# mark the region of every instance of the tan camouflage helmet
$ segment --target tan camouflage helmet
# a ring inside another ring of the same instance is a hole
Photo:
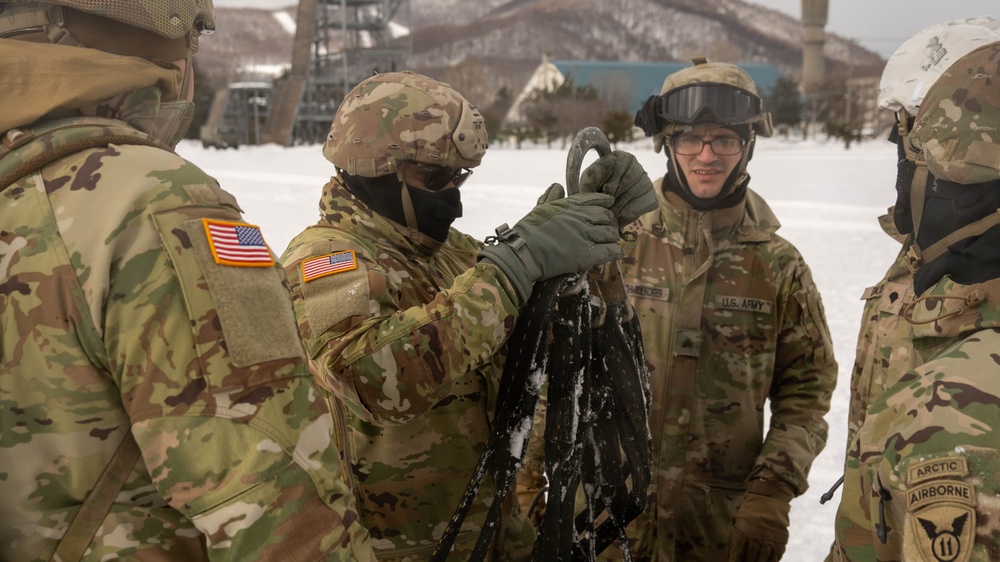
[[[410,71],[378,74],[358,84],[348,95],[336,112],[323,152],[334,165],[350,174],[365,177],[377,177],[397,172],[402,163],[408,161],[450,169],[473,168],[480,164],[487,147],[487,135],[484,119],[478,110],[449,85]]]
[[[116,21],[151,32],[169,39],[177,39],[189,36],[193,30],[198,33],[209,33],[215,30],[215,20],[213,0],[39,0],[0,0],[0,4],[37,4],[55,6],[63,6]]]
[[[994,42],[972,51],[954,62],[929,89],[919,110],[910,136],[922,149],[930,172],[940,178],[962,184],[976,184],[1000,179],[1000,42]]]
[[[692,60],[694,65],[673,73],[665,79],[660,91],[661,97],[668,92],[696,83],[721,84],[734,87],[748,92],[759,99],[759,94],[755,83],[748,73],[738,66],[730,63],[710,63],[703,57],[697,57]],[[772,135],[772,125],[770,112],[762,111],[751,119],[742,120],[738,123],[718,123],[724,125],[750,124],[757,136],[768,137]],[[654,147],[657,152],[661,150],[666,138],[682,130],[689,125],[668,121],[663,126],[659,134],[653,135]]]

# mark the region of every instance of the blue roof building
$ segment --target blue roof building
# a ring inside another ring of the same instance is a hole
[[[508,121],[520,118],[520,104],[536,90],[553,90],[567,80],[571,80],[578,86],[590,86],[615,109],[622,109],[634,114],[651,95],[658,95],[664,79],[669,75],[694,64],[690,62],[641,62],[550,60],[543,55],[542,62],[528,81],[525,87],[518,95],[507,116]],[[773,64],[739,64],[754,80],[762,97],[767,97],[781,73]]]

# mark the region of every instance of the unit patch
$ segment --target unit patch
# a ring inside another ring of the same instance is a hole
[[[204,218],[203,222],[209,246],[216,263],[226,265],[248,267],[269,267],[274,265],[274,260],[258,226],[245,223],[226,221]]]
[[[715,307],[718,309],[728,309],[758,312],[765,314],[770,314],[773,309],[773,302],[765,300],[746,297],[718,295],[715,299]]]
[[[976,518],[976,492],[973,485],[958,479],[970,474],[967,459],[960,455],[949,455],[916,462],[908,465],[906,471],[906,504],[908,513],[907,534],[911,535],[908,548],[920,552],[919,558],[926,562],[965,562],[969,560],[975,540]]]
[[[909,515],[910,531],[914,545],[924,562],[968,562],[974,545],[974,534],[976,527],[976,515],[972,507],[941,503]]]
[[[302,271],[303,281],[308,282],[328,275],[357,269],[357,262],[354,250],[346,250],[304,260],[301,265]]]
[[[625,284],[626,291],[629,296],[639,298],[646,298],[665,302],[669,302],[669,289],[647,285],[633,285]]]

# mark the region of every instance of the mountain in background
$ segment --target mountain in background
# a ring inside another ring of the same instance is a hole
[[[798,80],[801,70],[801,21],[778,11],[739,0],[477,0],[411,0],[410,20],[413,55],[404,66],[448,82],[481,105],[490,104],[502,87],[518,93],[546,53],[552,59],[630,61],[686,61],[697,55],[705,55],[712,61],[774,64],[785,76]],[[276,11],[240,8],[217,8],[218,32],[202,40],[198,61],[215,86],[249,78],[258,78],[281,65],[290,64],[296,6]],[[846,38],[828,33],[824,49],[827,76],[879,76],[885,62],[879,55]]]

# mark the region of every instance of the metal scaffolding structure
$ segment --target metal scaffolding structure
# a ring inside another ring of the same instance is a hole
[[[298,7],[296,35],[293,50],[292,70],[275,88],[275,101],[265,140],[285,145],[324,142],[337,107],[349,91],[358,83],[376,72],[386,72],[398,69],[412,55],[412,42],[410,36],[410,0],[301,0]]]

